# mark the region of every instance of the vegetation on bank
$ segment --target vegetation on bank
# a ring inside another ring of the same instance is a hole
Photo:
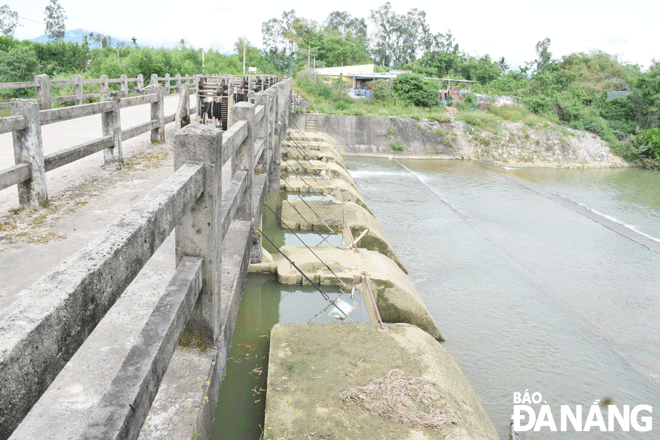
[[[323,82],[322,77],[314,75],[311,70],[303,70],[297,74],[294,80],[294,89],[311,104],[307,111],[315,111],[330,114],[340,114],[358,116],[387,116],[417,119],[423,118],[436,120],[440,122],[449,122],[450,118],[444,106],[436,105],[427,107],[411,104],[410,99],[417,95],[416,89],[409,93],[408,90],[398,93],[394,91],[387,81],[377,81],[379,89],[375,99],[355,99],[348,96],[345,83],[340,79],[330,83]]]
[[[348,12],[334,11],[321,23],[298,16],[293,9],[262,23],[262,49],[243,39],[236,40],[234,54],[227,56],[213,50],[206,52],[202,63],[202,50],[188,47],[183,39],[172,49],[139,48],[134,38],[133,45],[118,44],[113,48],[110,36],[89,35],[91,42],[96,37],[103,48],[93,49],[86,43],[76,44],[56,40],[45,44],[17,41],[12,38],[15,21],[12,11],[0,11],[5,37],[0,37],[0,82],[26,81],[43,72],[55,79],[72,79],[77,73],[86,78],[98,78],[102,73],[114,78],[124,74],[130,77],[182,73],[241,74],[243,70],[243,50],[246,55],[246,65],[256,67],[259,73],[295,77],[294,86],[320,112],[359,115],[391,116],[448,120],[447,112],[439,102],[437,91],[444,86],[436,80],[448,77],[476,81],[471,92],[516,97],[524,108],[512,107],[480,109],[471,101],[460,105],[458,117],[475,126],[485,127],[518,117],[529,125],[556,124],[592,132],[608,142],[612,150],[627,160],[660,164],[660,62],[655,61],[647,70],[598,50],[574,53],[555,59],[552,55],[550,38],[535,43],[536,58],[512,69],[503,56],[473,56],[462,50],[450,31],[432,34],[424,11],[414,8],[404,13],[396,13],[387,2],[364,17],[354,17]],[[379,72],[400,68],[412,71],[413,75],[401,75],[393,84],[376,80],[372,86],[373,100],[352,100],[343,91],[343,83],[326,84],[307,73],[309,68],[374,62]],[[33,89],[0,91],[0,99],[33,95]],[[622,91],[629,94],[608,100],[607,92]],[[69,94],[65,88],[53,88],[54,94]]]

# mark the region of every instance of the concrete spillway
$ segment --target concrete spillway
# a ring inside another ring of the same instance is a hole
[[[251,265],[250,271],[256,273],[275,273],[280,284],[336,285],[349,290],[358,289],[367,300],[373,295],[370,311],[371,325],[348,322],[323,325],[311,323],[305,325],[279,324],[272,329],[271,338],[264,432],[265,439],[292,438],[341,438],[415,438],[498,439],[497,433],[460,368],[438,341],[443,340],[440,330],[405,272],[403,265],[379,224],[370,212],[337,151],[330,147],[333,141],[322,136],[307,138],[298,133],[292,135],[283,169],[290,174],[282,177],[280,188],[291,193],[324,195],[335,200],[287,200],[283,202],[280,222],[283,228],[344,232],[346,246],[313,248],[284,246],[275,254],[264,253],[264,262]],[[379,391],[369,397],[364,390],[401,385],[404,376],[409,389],[395,393],[417,392],[426,396],[419,401],[395,398]]]

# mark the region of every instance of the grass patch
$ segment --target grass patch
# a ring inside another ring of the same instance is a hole
[[[390,146],[394,151],[402,151],[405,149],[405,145],[400,141],[398,140],[391,143]]]
[[[488,112],[475,109],[473,110],[465,110],[458,114],[456,118],[458,120],[463,120],[469,124],[480,128],[495,129],[502,120],[496,115]]]

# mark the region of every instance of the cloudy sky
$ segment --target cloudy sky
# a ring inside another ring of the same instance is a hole
[[[619,54],[622,60],[648,67],[654,58],[660,59],[658,28],[660,21],[660,1],[656,0],[498,0],[467,0],[462,2],[406,0],[390,0],[395,12],[404,13],[413,7],[426,11],[428,22],[433,33],[451,31],[462,50],[473,55],[489,54],[494,58],[505,57],[513,67],[535,59],[535,43],[549,36],[554,59],[570,53],[599,49],[611,54]],[[294,9],[297,15],[322,22],[332,10],[348,11],[354,16],[368,19],[370,11],[384,4],[385,0],[335,0],[329,1],[309,0],[208,2],[119,0],[108,1],[86,0],[59,0],[68,15],[67,29],[83,29],[110,35],[114,38],[129,40],[135,36],[139,44],[161,47],[171,47],[182,38],[195,47],[211,48],[224,52],[230,51],[239,36],[245,36],[253,44],[261,47],[261,23],[273,17],[280,18],[283,11]],[[45,32],[44,13],[48,0],[10,0],[6,3],[22,17],[15,37],[22,39],[35,38]]]

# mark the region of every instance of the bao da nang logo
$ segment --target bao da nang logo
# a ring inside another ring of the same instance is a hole
[[[648,405],[619,405],[605,404],[599,400],[594,401],[591,405],[561,405],[555,408],[548,405],[539,392],[530,393],[526,389],[524,393],[513,392],[513,401],[512,430],[516,432],[535,431],[557,432],[576,431],[595,431],[608,432],[621,431],[626,432],[630,431],[647,432],[652,431],[652,407]]]

